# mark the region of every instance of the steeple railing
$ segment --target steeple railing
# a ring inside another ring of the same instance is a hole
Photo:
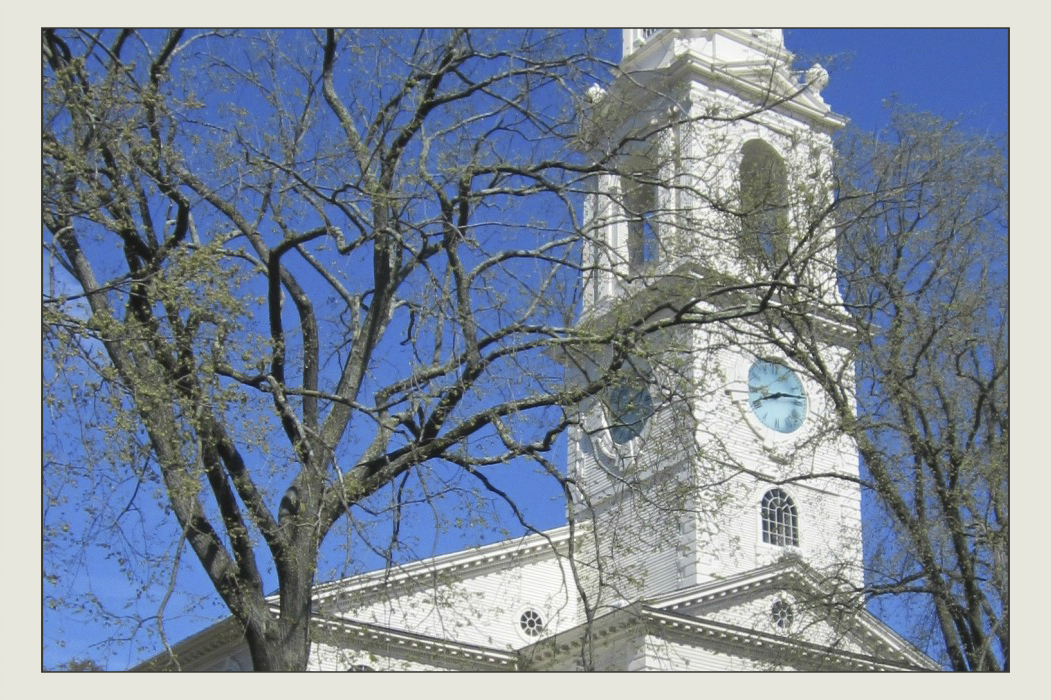
[[[622,57],[626,57],[662,30],[659,28],[640,28],[636,29],[623,29],[622,52]]]

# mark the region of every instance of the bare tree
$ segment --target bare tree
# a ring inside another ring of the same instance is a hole
[[[50,266],[43,307],[49,443],[44,462],[46,578],[59,589],[64,570],[87,565],[87,553],[68,542],[103,541],[128,575],[170,591],[187,547],[244,631],[256,670],[303,669],[308,657],[311,590],[328,546],[369,547],[390,565],[416,553],[402,523],[442,499],[457,503],[467,522],[494,508],[533,530],[502,480],[532,464],[569,501],[572,486],[547,455],[576,414],[566,409],[602,391],[648,336],[684,317],[657,317],[642,307],[603,327],[575,326],[582,243],[590,234],[579,220],[578,201],[594,174],[624,169],[630,138],[591,159],[582,158],[577,131],[584,88],[609,69],[592,51],[590,35],[527,32],[195,32],[46,30],[44,34],[43,247]],[[601,367],[584,383],[565,384],[557,361],[573,348],[601,348]],[[48,599],[53,608],[82,606],[136,630],[150,619],[107,609],[96,598],[65,600],[58,593]],[[272,585],[279,601],[272,609],[266,595]]]

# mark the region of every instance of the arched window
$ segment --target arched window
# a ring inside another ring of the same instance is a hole
[[[788,251],[788,198],[786,169],[780,156],[770,145],[761,140],[753,139],[743,145],[740,169],[741,215],[744,252],[748,255],[757,255],[763,262],[770,263],[781,258]]]
[[[625,182],[624,197],[624,205],[628,226],[628,245],[629,263],[632,270],[637,271],[647,264],[657,260],[659,246],[656,223],[657,201],[657,172],[648,170]]]
[[[761,507],[761,518],[763,542],[779,546],[798,546],[799,540],[796,508],[791,498],[782,489],[772,489],[763,496]]]

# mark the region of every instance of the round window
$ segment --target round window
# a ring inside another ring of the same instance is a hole
[[[530,637],[536,637],[540,635],[543,630],[544,625],[542,617],[536,610],[528,609],[520,615],[519,624],[521,629],[524,634]]]
[[[786,601],[782,599],[778,599],[773,604],[771,610],[772,619],[775,626],[779,629],[784,630],[789,628],[793,621],[793,610],[791,605]]]

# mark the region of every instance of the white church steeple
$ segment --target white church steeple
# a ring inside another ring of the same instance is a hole
[[[726,315],[749,297],[711,291],[720,286],[757,290],[788,280],[827,304],[837,302],[834,232],[819,216],[831,197],[832,133],[845,123],[819,96],[828,76],[819,65],[796,73],[780,30],[624,29],[622,74],[607,91],[593,90],[583,138],[592,156],[613,166],[610,173],[594,178],[584,213],[591,241],[584,250],[585,289],[581,323],[616,328],[658,296],[671,309],[691,308],[697,315]],[[570,470],[584,494],[575,517],[594,520],[599,550],[594,561],[612,590],[610,601],[662,594],[771,565],[787,556],[855,585],[861,585],[860,499],[856,447],[828,428],[832,420],[819,387],[764,337],[752,320],[697,324],[655,337],[625,362],[611,388],[580,406],[581,419],[570,439]],[[821,349],[823,359],[852,381],[849,354],[830,332]]]

